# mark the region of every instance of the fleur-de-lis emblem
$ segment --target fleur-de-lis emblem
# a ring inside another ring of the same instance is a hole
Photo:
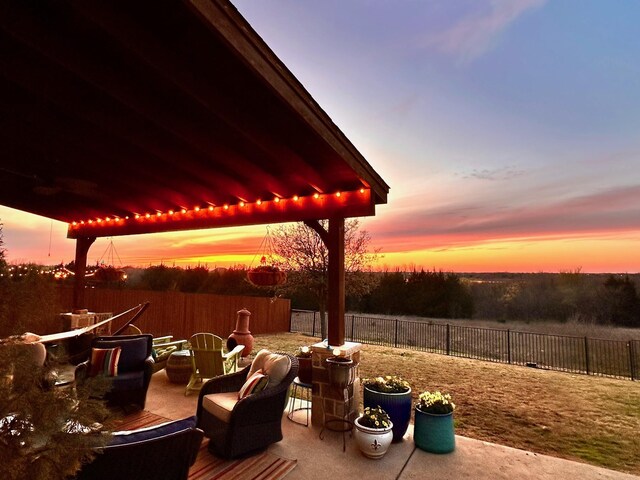
[[[375,452],[376,451],[383,445],[376,440],[378,439],[374,439],[373,444],[372,442],[371,446]]]

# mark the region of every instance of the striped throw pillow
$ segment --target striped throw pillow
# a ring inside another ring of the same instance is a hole
[[[95,376],[99,374],[106,376],[116,376],[117,372],[118,364],[121,351],[121,347],[104,349],[100,348],[92,348],[90,363],[89,376]]]
[[[246,381],[238,393],[238,399],[240,400],[254,393],[256,393],[264,389],[267,385],[269,380],[268,376],[262,373],[262,369],[255,372],[255,373],[248,377]]]

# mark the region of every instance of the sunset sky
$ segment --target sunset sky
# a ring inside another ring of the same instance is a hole
[[[381,248],[380,268],[423,268],[462,272],[557,272],[581,268],[583,272],[640,272],[640,1],[548,0],[234,0],[238,9],[390,186],[388,205],[378,206],[376,216],[362,221],[372,236],[372,246]],[[183,266],[204,263],[210,267],[252,263],[267,228],[253,227],[114,238],[114,244],[123,265],[175,264]],[[66,224],[0,207],[7,257],[10,262],[32,261],[49,264],[73,260],[75,242],[66,238]],[[89,251],[90,263],[104,255],[110,239],[99,239]]]

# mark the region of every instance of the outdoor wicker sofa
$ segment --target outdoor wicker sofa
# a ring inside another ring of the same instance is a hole
[[[107,446],[97,449],[97,455],[93,461],[83,466],[80,472],[76,475],[75,480],[103,480],[124,479],[147,480],[187,480],[190,466],[194,464],[203,438],[203,432],[195,426],[196,416],[173,421],[160,425],[124,433],[115,433]]]

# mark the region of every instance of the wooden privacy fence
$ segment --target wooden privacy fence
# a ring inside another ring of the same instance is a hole
[[[614,340],[513,331],[508,329],[495,329],[436,323],[349,315],[345,317],[346,338],[350,341],[426,351],[454,356],[555,370],[636,380],[640,379],[640,340]],[[320,334],[320,317],[318,312],[293,310],[290,330],[315,336]]]
[[[210,332],[225,338],[231,334],[235,328],[237,311],[245,308],[251,312],[249,329],[254,334],[286,332],[290,330],[290,299],[241,296],[227,296],[208,294],[195,294],[167,291],[163,292],[135,290],[86,289],[85,294],[85,304],[90,311],[119,313],[146,301],[150,302],[149,308],[135,323],[144,333],[151,333],[155,336],[172,335],[176,338],[188,338],[193,334],[199,332]],[[68,312],[72,304],[72,288],[61,288],[61,303]]]

